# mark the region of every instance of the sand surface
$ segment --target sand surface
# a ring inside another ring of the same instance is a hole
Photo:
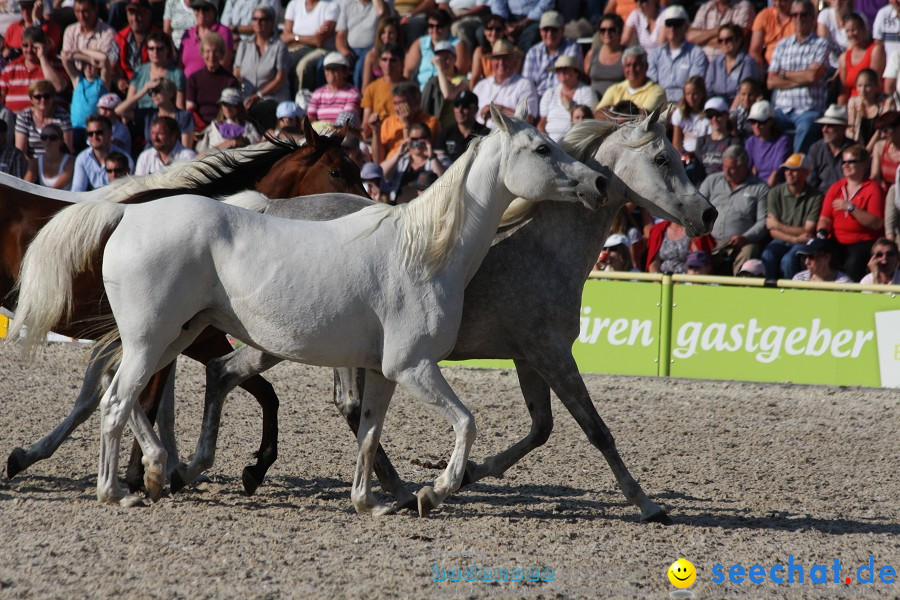
[[[268,374],[281,398],[279,459],[254,497],[243,495],[239,474],[260,442],[260,411],[249,395],[237,391],[226,404],[216,464],[208,473],[211,480],[145,508],[126,509],[97,504],[95,497],[99,421],[96,414],[49,459],[0,484],[0,598],[88,597],[167,598],[427,598],[431,597],[666,598],[674,589],[665,575],[669,564],[682,555],[697,567],[694,598],[748,597],[813,598],[900,597],[900,582],[880,583],[878,570],[888,564],[900,572],[900,463],[898,459],[899,391],[586,375],[595,405],[614,434],[624,460],[649,495],[668,509],[675,525],[640,524],[638,511],[622,497],[601,454],[591,446],[564,407],[554,398],[555,427],[549,442],[511,469],[503,479],[488,479],[459,492],[425,520],[407,513],[379,519],[354,513],[349,496],[355,461],[355,440],[331,403],[331,370],[283,363]],[[16,446],[27,447],[51,430],[71,409],[87,356],[85,348],[55,344],[27,365],[11,347],[0,347],[0,378],[4,409],[0,415],[0,451],[4,457]],[[530,423],[514,371],[445,370],[451,385],[475,414],[479,430],[472,457],[477,461],[514,443],[528,431]],[[394,398],[382,443],[413,490],[440,473],[422,465],[448,458],[454,441],[451,428],[402,391]],[[183,360],[178,371],[177,433],[182,460],[192,453],[202,411],[203,371],[195,364]],[[474,565],[479,569],[521,569],[538,582],[434,582],[435,574]],[[767,579],[771,566],[789,561],[805,566],[805,583],[777,584]],[[765,567],[765,583],[729,583],[727,570],[734,564]],[[859,584],[856,570],[873,556],[875,582]],[[827,566],[828,583],[811,583],[810,572],[816,564]],[[723,565],[725,584],[713,583],[715,565]],[[840,583],[832,583],[835,558],[841,562]]]

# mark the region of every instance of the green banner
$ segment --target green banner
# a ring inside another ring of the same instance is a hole
[[[896,373],[900,372],[900,328],[893,326],[900,311],[900,299],[893,295],[835,291],[759,288],[679,284],[674,287],[673,296],[670,375],[680,377],[833,385],[891,386]]]

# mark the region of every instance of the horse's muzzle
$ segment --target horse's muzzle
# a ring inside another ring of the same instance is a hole
[[[608,183],[606,177],[601,175],[596,178],[592,186],[588,184],[579,184],[576,189],[577,194],[584,206],[591,210],[595,210],[607,203],[608,199]]]

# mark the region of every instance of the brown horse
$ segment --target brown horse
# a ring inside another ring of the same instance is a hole
[[[92,197],[131,203],[143,202],[181,193],[193,193],[211,196],[237,192],[251,187],[271,198],[331,192],[354,193],[365,196],[358,167],[349,160],[341,148],[342,132],[332,137],[318,136],[306,121],[304,125],[307,143],[302,145],[271,139],[272,145],[212,155],[179,166],[180,177],[167,170],[163,175],[132,179],[83,195],[45,191],[34,186],[8,185],[0,178],[0,296],[4,307],[12,310],[15,305],[14,287],[25,251],[38,230],[56,213],[74,202]],[[27,449],[15,448],[7,460],[7,476],[11,478],[39,460],[49,458],[72,431],[92,414],[99,402],[96,377],[86,376],[76,405],[68,417],[49,434]],[[76,302],[69,315],[53,329],[66,336],[96,338],[107,331],[96,323],[101,314],[110,314],[104,298],[98,256],[94,267],[78,277],[74,287]],[[263,414],[263,434],[256,465],[248,465],[241,476],[247,494],[253,493],[277,456],[277,418],[278,400],[273,388],[263,377],[255,376],[240,385],[260,403]],[[208,327],[183,354],[204,363],[233,351],[224,334]],[[169,365],[156,374],[141,398],[141,404],[152,420],[173,365]],[[133,452],[127,478],[133,491],[142,484],[140,452]]]

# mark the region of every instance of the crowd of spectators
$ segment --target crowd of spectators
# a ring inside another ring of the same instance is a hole
[[[894,190],[900,158],[900,0],[829,0],[822,8],[804,0],[696,0],[684,3],[645,0],[223,0],[17,0],[0,17],[0,31],[5,31],[0,58],[0,170],[46,186],[80,191],[101,187],[118,176],[147,174],[200,153],[252,144],[267,135],[301,138],[300,118],[308,117],[317,129],[345,126],[344,148],[360,164],[366,188],[375,200],[400,204],[418,196],[456,160],[474,137],[491,131],[490,104],[510,115],[524,99],[529,120],[556,140],[575,123],[584,119],[622,120],[670,104],[665,127],[690,177],[720,212],[712,234],[693,240],[679,224],[655,221],[644,209],[629,205],[617,217],[598,268],[807,279],[896,281],[899,197]]]

